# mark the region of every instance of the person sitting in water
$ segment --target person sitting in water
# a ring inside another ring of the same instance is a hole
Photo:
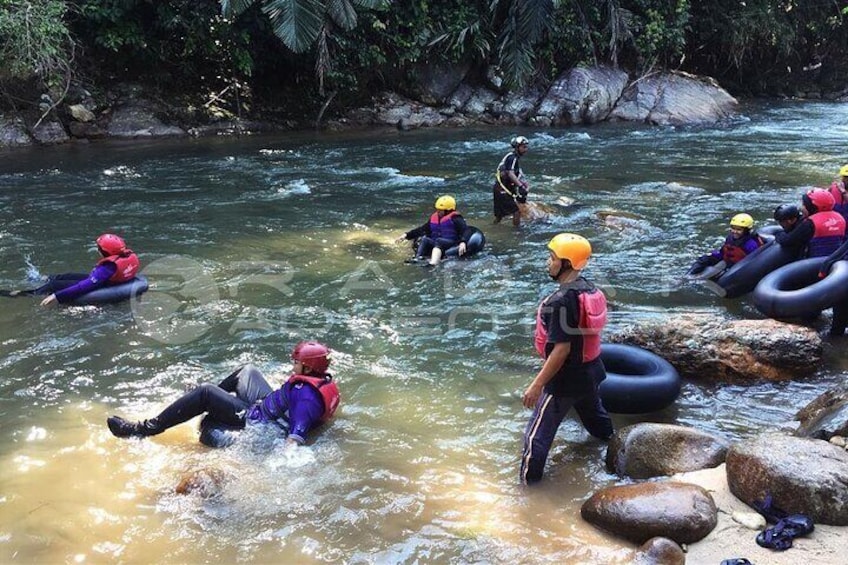
[[[727,268],[737,263],[758,248],[764,243],[761,237],[753,230],[754,222],[753,218],[746,212],[734,215],[730,222],[730,232],[721,248],[713,251],[709,254],[699,257],[691,270],[693,274],[709,266],[716,265],[723,261]]]
[[[773,216],[785,233],[792,232],[804,216],[798,207],[793,204],[782,204],[775,208]]]
[[[77,273],[68,273],[50,278],[46,284],[32,291],[25,291],[26,294],[49,295],[41,301],[41,306],[47,306],[54,303],[65,304],[99,288],[107,286],[126,282],[134,278],[140,267],[138,256],[128,247],[123,239],[115,234],[106,233],[99,236],[96,241],[101,258],[89,274]]]
[[[806,257],[826,257],[835,251],[841,244],[844,238],[846,230],[846,220],[838,213],[833,210],[835,202],[829,191],[822,189],[812,189],[802,196],[802,204],[801,211],[804,217],[792,230],[784,233],[778,233],[775,238],[778,244],[785,248],[794,249]]]
[[[413,261],[429,259],[429,264],[433,266],[438,265],[447,250],[458,245],[458,253],[460,257],[466,253],[468,246],[468,239],[475,233],[466,223],[463,217],[456,210],[456,203],[454,198],[444,194],[435,201],[435,211],[425,223],[397,238],[397,242],[420,238],[420,242]]]
[[[340,395],[336,384],[328,371],[330,350],[323,344],[312,341],[298,343],[292,353],[293,373],[281,388],[273,390],[259,370],[251,365],[246,365],[232,373],[217,385],[209,383],[199,385],[170,404],[154,418],[133,422],[114,415],[106,420],[112,434],[120,438],[153,436],[204,413],[207,415],[201,424],[201,441],[212,447],[220,447],[232,441],[223,444],[205,433],[211,429],[242,429],[248,424],[276,424],[285,431],[287,445],[299,445],[306,442],[308,433],[332,417],[340,401]]]

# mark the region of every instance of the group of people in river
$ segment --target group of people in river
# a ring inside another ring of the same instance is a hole
[[[519,479],[527,485],[540,481],[558,427],[573,406],[588,433],[604,441],[613,435],[613,424],[600,396],[600,384],[607,376],[601,357],[601,335],[607,320],[607,302],[604,293],[581,274],[593,254],[589,240],[575,233],[559,233],[548,242],[546,272],[557,284],[556,290],[542,300],[536,312],[535,347],[544,362],[522,396],[522,404],[533,412],[524,430]],[[302,341],[292,351],[292,374],[280,388],[274,389],[254,365],[240,367],[217,384],[202,384],[179,397],[154,417],[135,422],[111,415],[106,424],[113,435],[121,438],[153,436],[202,414],[200,441],[215,448],[231,444],[238,431],[252,425],[274,425],[283,430],[287,447],[305,444],[310,433],[332,418],[340,402],[340,392],[330,371],[331,349],[318,341]],[[801,206],[783,204],[773,214],[784,230],[775,237],[779,245],[802,248],[809,257],[828,257],[821,269],[848,256],[848,243],[844,242],[848,209],[848,164],[840,172],[841,179],[828,190],[814,189],[802,195]],[[461,257],[479,251],[485,240],[481,231],[465,222],[452,196],[444,195],[435,200],[435,210],[424,224],[403,234],[397,241],[417,240],[413,261],[434,266],[451,254]],[[119,236],[105,233],[96,240],[101,258],[89,275],[50,279],[48,283],[28,293],[47,295],[42,304],[64,304],[92,290],[132,279],[139,270],[139,259]],[[520,225],[520,208],[526,201],[529,189],[518,162],[528,151],[529,141],[521,135],[511,140],[512,151],[500,161],[492,190],[495,224],[511,214],[514,226]],[[730,233],[721,248],[699,258],[695,266],[734,265],[764,244],[749,214],[739,213],[730,220]],[[848,321],[848,303],[835,308],[832,334],[842,334]]]
[[[540,481],[556,430],[573,405],[590,434],[605,440],[613,434],[612,422],[599,396],[599,385],[606,375],[600,356],[600,334],[606,322],[606,300],[602,291],[580,275],[593,253],[589,241],[577,234],[560,233],[548,243],[547,272],[559,287],[543,300],[537,311],[535,346],[545,363],[522,395],[522,404],[534,412],[525,429],[520,474],[524,484]],[[113,414],[105,421],[111,433],[118,438],[142,438],[156,435],[200,415],[200,442],[213,447],[228,446],[245,426],[274,425],[283,431],[286,446],[304,445],[311,433],[333,417],[342,397],[330,371],[331,349],[318,341],[302,341],[291,351],[292,374],[281,387],[274,389],[259,370],[251,365],[241,366],[218,383],[204,383],[181,395],[152,418],[134,421]],[[32,294],[46,295],[41,305],[67,304],[88,293],[132,280],[139,271],[139,259],[120,236],[106,233],[95,240],[101,257],[89,274],[54,276],[39,288],[7,295]],[[486,241],[481,231],[465,222],[453,197],[445,194],[436,200],[435,210],[426,223],[402,235],[397,241],[418,239],[414,260],[436,265],[446,256],[462,257],[479,251]],[[525,204],[529,189],[518,162],[530,147],[528,139],[520,135],[511,140],[512,151],[503,158],[495,175],[493,190],[495,224],[511,214],[514,226],[520,225],[520,206]]]
[[[801,196],[800,206],[789,203],[780,205],[774,210],[773,217],[782,228],[774,234],[775,242],[798,258],[825,257],[818,276],[824,279],[834,262],[848,258],[848,240],[846,230],[848,223],[848,164],[839,169],[839,177],[827,188],[812,188]],[[741,262],[767,242],[755,229],[753,217],[745,212],[733,216],[730,222],[730,232],[720,248],[698,258],[690,269],[689,274],[699,274],[711,266],[710,278],[716,278],[725,270]],[[833,317],[830,332],[830,336],[843,336],[848,324],[848,303],[840,302],[833,306]]]

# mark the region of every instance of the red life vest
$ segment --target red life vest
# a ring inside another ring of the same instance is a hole
[[[128,281],[134,278],[139,269],[140,265],[137,255],[130,250],[127,250],[127,254],[123,255],[116,255],[105,257],[98,262],[97,265],[107,262],[111,262],[116,264],[117,268],[116,272],[110,277],[109,282],[114,283],[120,283]]]
[[[758,239],[758,247],[764,244],[758,234],[752,233],[747,236],[735,239],[730,234],[726,239],[721,249],[722,258],[728,266],[736,264],[747,256],[747,252],[744,247],[750,239]]]
[[[814,224],[814,234],[808,245],[807,257],[824,257],[828,256],[836,250],[841,244],[844,238],[846,230],[846,220],[842,215],[834,211],[825,211],[812,214],[808,219]]]
[[[336,410],[340,402],[340,394],[337,386],[330,376],[322,377],[317,377],[297,374],[291,376],[288,382],[293,384],[301,382],[309,385],[316,389],[322,397],[324,405],[324,412],[321,418],[321,423],[325,422],[331,418]]]
[[[846,192],[846,188],[841,181],[834,181],[830,187],[829,191],[834,198],[835,202],[833,210],[840,213],[844,217],[848,218],[848,192]]]
[[[581,363],[587,363],[599,357],[601,352],[601,342],[600,335],[607,319],[607,305],[605,295],[598,289],[590,290],[576,290],[579,308],[578,327],[583,338],[583,347],[579,359]],[[545,345],[547,341],[548,333],[542,318],[542,307],[546,304],[544,299],[537,310],[534,344],[539,355],[545,358]]]

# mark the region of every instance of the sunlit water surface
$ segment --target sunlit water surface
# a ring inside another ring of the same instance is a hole
[[[845,161],[848,105],[804,103],[742,107],[743,118],[714,128],[661,128],[627,125],[516,131],[498,128],[332,135],[290,134],[278,137],[71,146],[0,153],[0,287],[27,288],[48,273],[86,270],[94,260],[93,238],[106,229],[124,234],[141,258],[153,289],[139,302],[114,306],[41,309],[35,299],[0,299],[0,562],[593,563],[628,562],[631,545],[593,530],[579,519],[579,505],[594,491],[617,480],[603,468],[604,448],[571,419],[562,426],[542,486],[529,490],[518,486],[517,467],[526,412],[519,395],[540,366],[530,343],[535,304],[552,286],[544,271],[546,241],[558,231],[575,231],[591,239],[596,253],[586,274],[604,285],[612,307],[610,331],[672,311],[727,317],[760,317],[747,299],[727,303],[703,288],[679,281],[694,256],[720,243],[731,215],[745,210],[763,223],[777,204],[796,201],[806,186],[827,183]],[[343,401],[336,419],[308,446],[288,454],[277,438],[252,430],[232,449],[210,450],[197,443],[194,422],[147,441],[113,439],[104,424],[106,415],[150,416],[190,385],[222,378],[241,363],[254,362],[277,383],[286,377],[290,347],[305,336],[331,343]],[[782,424],[800,407],[846,375],[846,354],[832,348],[820,373],[806,381],[726,387],[688,381],[675,407],[654,415],[614,417],[618,426],[645,420],[681,423],[736,439]],[[441,193],[455,194],[464,217],[486,231],[489,244],[482,256],[430,270],[402,264],[410,248],[392,243],[399,234],[423,222]],[[490,178],[514,133],[529,136],[532,148],[524,161],[534,201],[549,206],[554,215],[515,230],[509,225],[491,226]],[[199,469],[224,477],[209,496],[175,494],[179,479]]]

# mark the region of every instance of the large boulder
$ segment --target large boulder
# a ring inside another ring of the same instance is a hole
[[[31,146],[34,142],[28,133],[24,121],[18,117],[10,117],[0,114],[0,147],[16,147]]]
[[[165,124],[157,115],[159,111],[153,104],[139,99],[133,99],[116,106],[113,110],[111,118],[107,127],[107,132],[109,136],[117,138],[150,138],[183,136],[188,135],[186,131],[179,127]]]
[[[674,482],[648,483],[608,487],[592,495],[581,507],[581,516],[589,523],[639,544],[657,536],[669,538],[678,543],[692,543],[705,537],[717,524],[717,509],[709,493],[701,487],[693,484]]]
[[[815,399],[797,413],[794,418],[801,423],[795,435],[828,440],[834,436],[848,437],[848,383],[844,383],[827,391]]]
[[[70,139],[67,132],[61,123],[57,120],[45,120],[32,129],[32,137],[41,145],[56,145],[65,143]]]
[[[609,342],[630,344],[645,348],[663,357],[671,363],[684,378],[725,382],[760,380],[785,380],[812,375],[817,370],[822,359],[823,349],[821,338],[814,330],[774,320],[727,320],[699,315],[680,315],[660,318],[640,325],[627,327],[607,337]]]
[[[619,102],[610,114],[610,118],[631,121],[640,121],[657,125],[676,125],[706,123],[712,123],[732,116],[738,102],[712,79],[676,72],[647,76],[634,82],[626,88]]]
[[[848,453],[843,449],[824,441],[773,433],[769,433],[736,443],[729,449],[726,460],[727,479],[731,492],[739,499],[750,505],[757,501],[762,501],[770,494],[774,506],[789,513],[800,513],[809,516],[814,522],[842,526],[848,525]]]
[[[697,429],[668,424],[648,423],[640,423],[618,429],[610,441],[606,456],[606,466],[608,471],[624,476],[640,479],[663,476],[715,467],[723,463],[729,444],[724,440]]]
[[[628,75],[623,71],[607,67],[577,67],[565,73],[556,79],[539,105],[534,122],[540,125],[592,124],[605,120],[610,114],[627,83]]]

